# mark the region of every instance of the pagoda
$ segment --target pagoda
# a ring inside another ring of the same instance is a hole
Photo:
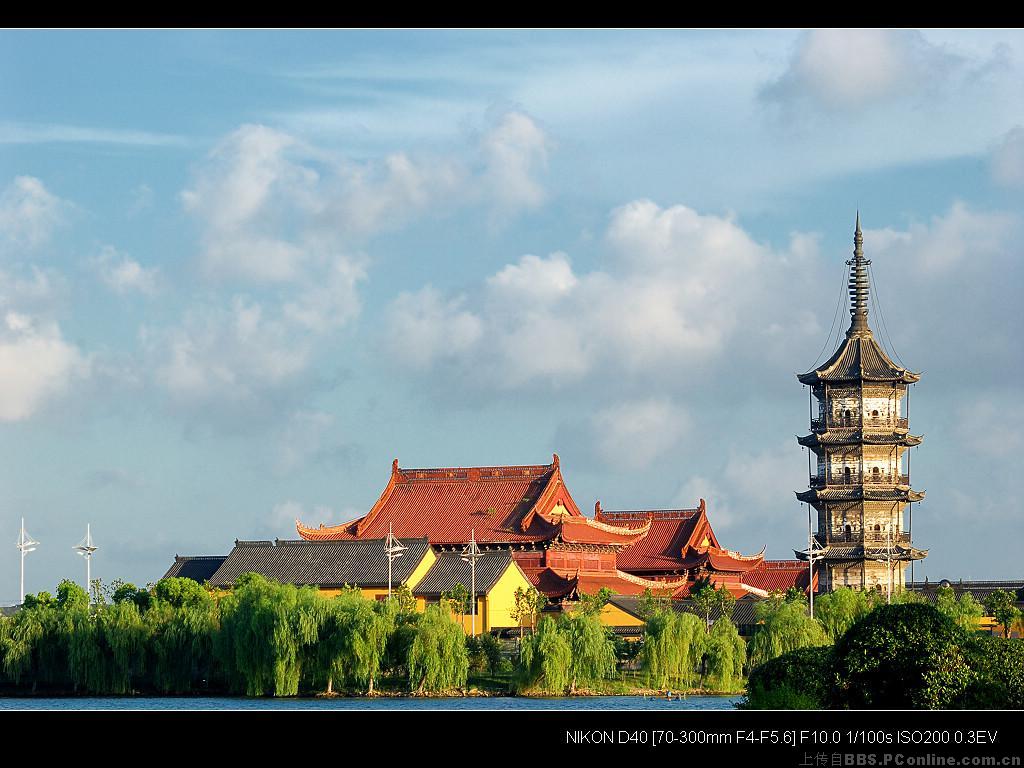
[[[822,366],[797,376],[817,401],[817,414],[811,414],[811,433],[796,439],[816,456],[816,466],[809,460],[809,490],[795,493],[798,499],[811,505],[817,512],[817,533],[808,541],[810,554],[821,563],[818,584],[823,591],[839,587],[876,588],[889,592],[903,588],[906,564],[926,557],[927,551],[912,547],[910,529],[904,525],[904,512],[925,495],[910,488],[909,455],[904,469],[904,452],[922,442],[922,437],[910,434],[907,414],[901,407],[909,389],[921,376],[895,364],[876,340],[868,324],[869,260],[865,259],[858,212],[855,231],[853,258],[848,261],[851,324],[840,346]],[[798,552],[797,556],[806,561],[808,552]]]

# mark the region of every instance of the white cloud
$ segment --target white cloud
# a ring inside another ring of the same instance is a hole
[[[857,111],[873,104],[901,97],[924,98],[936,90],[951,73],[964,64],[964,59],[942,47],[931,43],[918,31],[885,29],[823,29],[803,33],[784,73],[761,89],[761,96],[764,100],[790,106],[805,105],[828,111]]]
[[[179,327],[154,331],[143,328],[142,338],[153,359],[155,380],[167,393],[176,406],[205,413],[272,411],[275,399],[287,397],[289,389],[305,374],[310,361],[311,343],[279,319],[265,315],[262,305],[236,295],[228,310],[208,309],[189,312]]]
[[[1024,126],[1017,125],[1005,134],[992,153],[991,160],[991,172],[993,177],[998,183],[1008,186],[1017,186],[1024,185]]]
[[[89,362],[76,347],[64,340],[56,322],[38,323],[33,317],[7,310],[0,330],[0,421],[14,422],[29,419],[47,402],[64,394],[75,379],[88,376]]]
[[[653,398],[644,400],[623,403],[608,407],[595,414],[591,420],[592,438],[600,455],[608,465],[622,464],[631,469],[643,469],[676,447],[689,432],[691,424],[690,416],[685,409],[663,398]]]
[[[480,139],[481,167],[477,169],[461,153],[433,156],[397,152],[360,162],[349,160],[266,125],[243,125],[219,143],[198,169],[193,184],[181,194],[184,207],[198,219],[202,229],[202,267],[210,277],[277,283],[299,282],[350,252],[354,245],[380,232],[397,229],[428,213],[443,213],[459,206],[484,204],[506,214],[539,205],[545,193],[536,176],[546,165],[549,142],[542,130],[526,115],[509,111]]]
[[[44,124],[4,122],[0,124],[0,144],[82,143],[119,144],[133,146],[167,146],[186,144],[185,138],[176,135],[133,130],[99,128],[58,124]]]
[[[0,196],[0,237],[15,246],[34,248],[49,240],[55,229],[64,223],[70,204],[50,192],[39,178],[28,176],[18,176],[8,185]]]
[[[955,201],[947,214],[933,216],[929,223],[911,222],[906,229],[865,230],[866,243],[870,242],[871,251],[882,258],[910,262],[910,266],[928,275],[945,275],[968,262],[993,258],[1005,253],[1020,225],[1019,220],[1012,214],[971,210],[963,201]]]
[[[814,239],[795,235],[789,249],[781,252],[755,242],[733,219],[698,213],[682,205],[664,209],[644,199],[612,211],[606,241],[612,257],[606,268],[576,274],[564,252],[544,258],[528,255],[498,271],[469,295],[446,299],[431,287],[401,297],[389,307],[391,332],[386,341],[410,366],[424,371],[440,361],[456,386],[496,392],[530,386],[560,388],[576,385],[599,370],[608,370],[620,382],[641,383],[649,396],[652,386],[675,386],[692,379],[694,368],[716,362],[725,350],[767,356],[785,342],[820,330],[807,311],[785,297],[812,279],[817,252]]]
[[[158,268],[147,268],[111,246],[105,246],[97,257],[90,261],[104,283],[117,294],[124,295],[136,292],[149,296],[155,295],[158,291],[160,279]]]
[[[542,129],[528,116],[520,112],[509,112],[504,114],[494,128],[483,137],[482,146],[486,164],[486,187],[502,209],[535,208],[546,200],[546,191],[536,177],[538,173],[546,170],[549,150],[553,147],[551,141]]]
[[[411,368],[426,368],[436,361],[460,356],[475,346],[482,334],[481,319],[462,308],[465,299],[459,298],[444,300],[436,289],[429,285],[415,293],[402,292],[392,303],[389,309],[389,325],[388,342],[397,360]]]

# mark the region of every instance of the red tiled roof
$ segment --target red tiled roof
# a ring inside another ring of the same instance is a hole
[[[304,539],[317,540],[385,537],[391,525],[399,538],[426,536],[433,545],[464,544],[473,534],[478,542],[510,544],[547,541],[559,536],[568,543],[597,544],[625,546],[643,536],[649,526],[645,520],[634,526],[616,526],[591,520],[582,515],[564,484],[556,454],[551,465],[418,469],[400,469],[395,459],[389,483],[377,502],[365,517],[337,526],[309,528],[297,521],[297,530]],[[565,507],[565,514],[551,515],[558,506]]]
[[[651,525],[649,520],[641,521],[634,526],[618,525],[613,525],[600,521],[596,521],[584,516],[576,517],[566,516],[560,522],[559,538],[566,543],[595,544],[629,546],[642,539],[647,535]]]
[[[749,556],[730,550],[709,546],[706,550],[707,558],[707,563],[714,571],[737,573],[746,573],[763,563],[764,549],[756,555]]]
[[[618,565],[621,570],[639,573],[655,571],[660,572],[685,570],[696,565],[692,550],[703,547],[705,536],[711,546],[718,546],[718,542],[707,518],[705,501],[701,499],[698,507],[694,509],[631,511],[606,511],[597,509],[597,520],[615,525],[636,525],[644,520],[650,520],[651,527],[646,536],[635,544],[618,553]]]
[[[806,563],[799,560],[779,560],[775,561],[764,561],[759,565],[743,574],[742,581],[749,586],[766,591],[785,591],[793,586],[806,592],[808,581],[808,568]],[[815,577],[815,586],[817,586],[818,580],[816,572]]]

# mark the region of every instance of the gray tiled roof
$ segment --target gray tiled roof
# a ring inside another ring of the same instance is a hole
[[[799,374],[797,378],[804,384],[811,384],[819,382],[851,382],[860,380],[894,382],[917,382],[921,376],[897,365],[889,358],[870,332],[870,331],[848,335],[830,359],[817,369],[804,374]]]
[[[734,601],[731,617],[733,623],[740,627],[749,628],[756,624],[756,618],[754,612],[754,607],[761,599],[749,596]],[[631,615],[641,618],[639,605],[642,596],[636,596],[614,595],[609,602]],[[678,612],[688,612],[696,614],[703,619],[705,615],[695,607],[694,600],[688,599],[671,600],[671,607]],[[710,617],[713,623],[720,616],[720,612],[717,608],[712,611]]]
[[[354,540],[251,542],[239,541],[210,580],[212,586],[223,587],[232,585],[239,575],[252,572],[283,583],[329,587],[340,587],[347,584],[363,587],[382,587],[388,584],[388,563],[384,539],[358,539]],[[396,585],[406,581],[426,554],[430,546],[426,537],[418,539],[404,539],[400,542],[408,548],[392,564],[392,581]]]
[[[176,556],[173,563],[165,574],[163,578],[177,577],[188,578],[201,583],[209,581],[228,556]]]
[[[468,591],[471,587],[471,564],[463,560],[460,551],[438,553],[437,560],[413,590],[415,596],[436,597],[453,589],[460,582]],[[476,563],[476,590],[478,594],[487,594],[509,566],[516,567],[510,552],[506,550],[482,553]]]
[[[1003,590],[1015,594],[1018,603],[1024,601],[1024,578],[1018,580],[1004,581],[984,581],[946,580],[922,582],[911,582],[907,584],[907,589],[918,592],[933,602],[936,598],[936,593],[940,586],[947,584],[954,590],[954,594],[959,598],[963,593],[969,593],[979,601],[983,601],[988,595],[997,590]]]

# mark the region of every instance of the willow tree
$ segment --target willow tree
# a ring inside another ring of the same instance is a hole
[[[746,660],[746,644],[740,636],[734,623],[727,617],[721,616],[715,622],[707,636],[707,646],[705,654],[707,675],[718,691],[733,691],[742,687],[743,671]]]
[[[519,692],[536,690],[560,695],[564,694],[569,684],[569,670],[572,651],[567,636],[562,632],[553,618],[544,616],[540,621],[535,632],[522,640],[519,663],[513,678],[515,687]]]
[[[653,611],[646,619],[642,651],[642,661],[649,685],[658,688],[666,688],[670,685],[685,688],[691,687],[706,647],[706,629],[701,619],[692,613],[675,611],[670,608],[660,608]]]
[[[828,644],[828,638],[821,624],[809,616],[806,603],[801,599],[768,599],[755,604],[755,614],[758,624],[751,642],[750,652],[752,664],[758,665],[785,653],[800,648]]]
[[[39,682],[50,682],[63,683],[67,678],[67,650],[66,635],[61,631],[57,603],[49,593],[42,592],[37,595],[26,595],[22,608],[16,614],[5,621],[6,628],[0,647],[4,672],[17,686],[24,680],[30,680],[34,692]]]
[[[250,572],[237,578],[232,593],[221,601],[221,627],[216,652],[235,688],[243,687],[247,695],[258,696],[270,693],[276,696],[297,696],[304,666],[311,668],[315,663],[320,626],[327,613],[325,602],[314,587],[299,588],[289,584],[281,584]]]
[[[367,600],[357,589],[346,590],[332,601],[331,612],[321,640],[328,653],[334,653],[329,665],[332,676],[350,680],[365,689],[371,697],[375,692],[375,683],[382,671],[389,640],[395,629],[395,623],[398,607],[394,601],[382,602]]]
[[[985,607],[975,599],[969,591],[963,591],[958,600],[952,587],[944,585],[937,589],[935,607],[942,613],[949,617],[960,627],[970,632],[977,631],[978,621],[985,615]]]
[[[132,693],[135,684],[140,680],[146,669],[146,655],[151,629],[145,622],[134,600],[121,600],[98,613],[96,620],[96,639],[106,660],[107,671],[106,692],[117,694]]]
[[[834,643],[858,620],[871,612],[878,603],[878,591],[839,587],[832,591],[815,597],[815,618],[821,625],[829,641]]]
[[[453,618],[450,612],[436,604],[427,607],[417,623],[410,647],[407,662],[410,686],[420,693],[427,691],[436,692],[450,691],[465,686],[468,673],[468,660],[464,630]]]
[[[208,591],[190,579],[169,578],[160,580],[155,586],[152,603],[144,615],[145,630],[150,638],[147,665],[154,686],[165,693],[187,693],[211,678],[213,667],[213,645],[219,623],[216,603]]]
[[[574,694],[580,686],[587,686],[612,676],[616,667],[615,643],[600,618],[600,607],[590,604],[587,608],[562,615],[558,626],[565,635],[570,647],[569,670],[569,693]]]

